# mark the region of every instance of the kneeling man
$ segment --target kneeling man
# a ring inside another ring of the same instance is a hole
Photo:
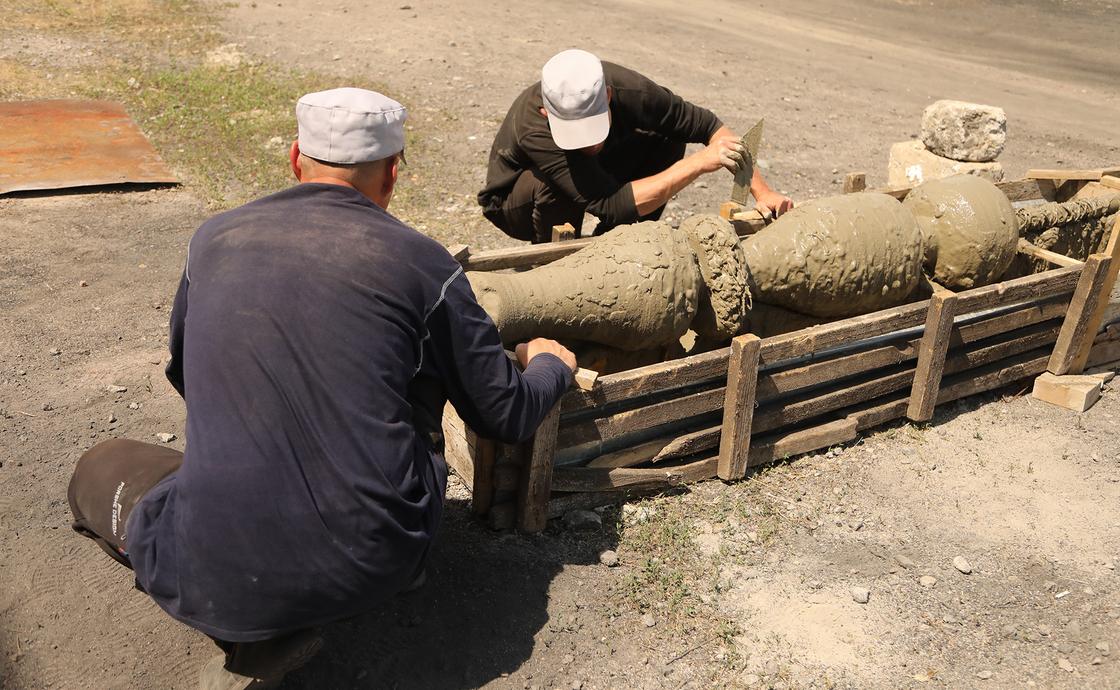
[[[314,654],[321,643],[314,627],[357,614],[418,583],[442,512],[447,470],[442,455],[441,415],[447,399],[478,434],[509,441],[529,437],[571,382],[575,359],[555,341],[536,339],[518,348],[523,372],[508,359],[493,323],[477,302],[462,269],[441,245],[405,225],[388,212],[403,154],[405,108],[374,91],[337,89],[303,96],[297,105],[298,139],[291,148],[291,165],[299,184],[210,219],[192,237],[171,317],[169,379],[186,401],[186,452],[121,439],[98,444],[80,458],[68,491],[76,530],[96,540],[112,557],[135,570],[136,584],[172,617],[212,637],[224,651],[203,669],[202,688],[267,687]]]

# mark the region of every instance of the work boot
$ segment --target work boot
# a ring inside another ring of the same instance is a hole
[[[230,644],[227,652],[214,657],[201,670],[199,680],[200,690],[263,690],[278,686],[286,674],[306,664],[322,648],[323,640],[317,630],[309,629],[271,640]]]

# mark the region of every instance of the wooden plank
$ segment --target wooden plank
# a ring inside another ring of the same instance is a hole
[[[689,386],[725,377],[727,373],[729,347],[688,357],[650,365],[600,377],[593,391],[572,390],[562,398],[562,412],[566,414],[598,406],[606,405],[630,399],[638,395]]]
[[[1105,283],[1112,263],[1111,257],[1104,254],[1094,254],[1089,257],[1083,269],[1061,332],[1056,343],[1048,368],[1051,373],[1058,375],[1074,373],[1073,369],[1082,347],[1088,342],[1090,347],[1096,330],[1091,323],[1098,306],[1102,291],[1108,294]]]
[[[857,425],[854,419],[845,418],[837,420],[824,422],[806,429],[785,432],[760,439],[750,450],[748,466],[752,467],[829,447],[854,440],[857,434]]]
[[[1059,268],[957,293],[960,299],[958,306],[958,314],[965,314],[995,307],[1068,293],[1075,289],[1082,268],[1075,266]]]
[[[573,384],[582,391],[589,391],[593,390],[597,381],[599,376],[598,372],[586,368],[578,367],[573,376]]]
[[[1015,181],[996,183],[997,187],[1013,202],[1042,199],[1048,201],[1055,201],[1057,190],[1053,181],[1046,180],[1022,179]]]
[[[572,492],[631,490],[640,491],[661,490],[682,484],[715,477],[717,472],[718,458],[710,458],[687,464],[665,468],[556,468],[553,480],[553,489],[557,491]]]
[[[1055,265],[1062,266],[1082,266],[1083,262],[1049,250],[1038,247],[1024,238],[1020,238],[1018,242],[1018,251],[1026,255],[1043,260]]]
[[[468,245],[462,244],[447,246],[447,250],[456,261],[462,263],[468,259],[470,255],[470,249]]]
[[[487,514],[487,522],[491,529],[500,530],[512,529],[516,525],[517,505],[513,501],[492,506],[490,510]]]
[[[711,389],[699,391],[598,418],[567,424],[560,432],[559,447],[567,449],[584,444],[601,444],[634,432],[717,411],[725,402],[725,387],[718,386]],[[756,395],[760,405],[809,385],[824,384],[878,368],[882,365],[899,364],[916,357],[919,337],[908,342],[891,344],[865,352],[814,362],[784,371],[766,372],[759,375]],[[1026,306],[1021,313],[1015,312],[960,327],[953,332],[951,343],[966,344],[1026,325],[1057,316],[1064,312],[1060,302]],[[1036,331],[1024,331],[1022,337],[1055,339],[1058,326],[1052,325],[1045,328],[1046,335],[1036,335]],[[905,377],[880,382],[896,389],[911,384],[912,378]],[[866,394],[866,387],[857,387],[849,393]],[[848,384],[838,384],[841,389]]]
[[[603,468],[589,467],[556,469],[553,484],[553,490],[571,492],[647,491],[667,489],[679,485],[716,477],[718,472],[719,456],[682,465],[665,468]],[[751,446],[745,462],[746,467],[753,467],[854,440],[857,434],[856,423],[854,419],[841,419],[823,423],[810,428],[773,435]]]
[[[1030,179],[1043,180],[1061,180],[1065,181],[1072,180],[1099,181],[1103,176],[1120,174],[1120,168],[1110,168],[1064,170],[1058,169],[1030,169],[1025,176]]]
[[[497,442],[479,437],[473,431],[467,429],[468,441],[473,438],[475,464],[474,483],[472,487],[472,507],[474,514],[485,514],[489,511],[496,491],[495,482],[495,458],[497,451]]]
[[[741,204],[737,202],[728,200],[723,202],[720,206],[719,211],[720,217],[730,221],[735,213],[743,211],[745,207]]]
[[[1103,175],[1100,180],[1100,184],[1105,187],[1116,190],[1120,190],[1120,177],[1113,175]]]
[[[862,172],[850,172],[845,175],[843,183],[843,193],[847,194],[864,191],[866,188],[866,173]]]
[[[595,238],[589,237],[558,243],[541,244],[522,247],[484,251],[471,254],[464,263],[464,269],[474,271],[488,271],[512,268],[521,268],[548,263],[578,251],[592,242]]]
[[[1109,263],[1103,278],[1103,286],[1096,300],[1091,306],[1091,310],[1085,325],[1085,332],[1090,336],[1083,338],[1077,349],[1068,373],[1079,373],[1084,370],[1093,342],[1093,338],[1101,326],[1117,276],[1120,271],[1120,214],[1118,214],[1114,222],[1104,254],[1110,258]]]
[[[451,404],[446,404],[444,411],[442,425],[442,431],[444,438],[444,457],[447,464],[473,493],[476,473],[475,460],[468,438],[471,433],[455,412]]]
[[[761,403],[798,389],[831,381],[902,363],[917,358],[921,337],[905,340],[897,340],[872,349],[831,357],[790,369],[760,374],[757,395]],[[988,337],[1063,316],[1067,312],[1068,301],[1058,298],[1026,306],[1017,310],[954,327],[950,336],[950,346],[954,347],[978,341]]]
[[[732,339],[727,384],[725,393],[721,441],[717,475],[725,481],[738,480],[744,476],[747,466],[755,399],[761,341],[756,335],[746,334]]]
[[[565,223],[561,225],[554,226],[552,230],[552,242],[563,242],[573,240],[577,238],[577,233],[574,227],[571,223]]]
[[[517,525],[520,530],[526,532],[539,532],[545,528],[547,521],[547,504],[551,490],[551,484],[553,473],[553,460],[555,452],[560,412],[557,404],[546,416],[537,430],[532,441],[529,459],[522,472],[517,509]]]
[[[904,368],[892,372],[875,374],[855,382],[840,382],[823,389],[810,391],[800,396],[785,400],[756,412],[752,421],[752,434],[759,434],[795,424],[902,390],[912,385],[914,369]],[[1060,329],[1060,325],[1043,323],[1038,325],[999,335],[969,348],[962,348],[946,358],[944,371],[946,375],[984,366],[1054,342]],[[647,459],[654,464],[695,454],[715,447],[720,443],[721,426],[712,426],[685,433],[671,434],[643,443],[644,455],[630,455],[631,465]],[[566,447],[586,441],[589,436],[608,441],[626,433],[611,427],[596,428],[593,421],[566,428],[561,432],[560,445]],[[627,451],[618,451],[612,455],[619,460],[615,465],[621,464],[621,455]],[[596,436],[601,430],[608,430],[605,436]],[[901,415],[907,410],[904,403]],[[661,450],[654,450],[659,442]]]
[[[938,389],[941,380],[958,300],[957,295],[938,292],[932,296],[923,336],[918,349],[918,357],[907,415],[912,421],[926,421],[932,418]]]
[[[503,464],[495,466],[492,476],[493,486],[494,493],[498,493],[512,491],[516,491],[519,487],[523,468],[513,464]]]

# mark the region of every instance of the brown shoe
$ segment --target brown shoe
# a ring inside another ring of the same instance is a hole
[[[233,643],[228,652],[214,657],[203,667],[199,677],[199,690],[263,690],[277,686],[287,673],[304,665],[322,648],[323,640],[316,630],[306,630],[279,638],[257,642]]]

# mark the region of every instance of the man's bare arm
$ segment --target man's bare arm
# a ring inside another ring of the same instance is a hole
[[[670,199],[702,175],[724,168],[735,174],[744,164],[744,152],[739,136],[723,125],[711,138],[706,148],[679,161],[660,173],[631,182],[638,214],[646,215],[667,203]],[[756,208],[766,216],[783,214],[793,207],[793,202],[787,197],[771,189],[756,167],[751,182],[751,191],[757,201]]]
[[[660,173],[631,182],[638,214],[645,216],[667,203],[670,198],[685,188],[701,175],[725,168],[734,173],[744,165],[743,148],[738,138],[733,136],[727,137],[713,136],[707,147],[679,161]]]

